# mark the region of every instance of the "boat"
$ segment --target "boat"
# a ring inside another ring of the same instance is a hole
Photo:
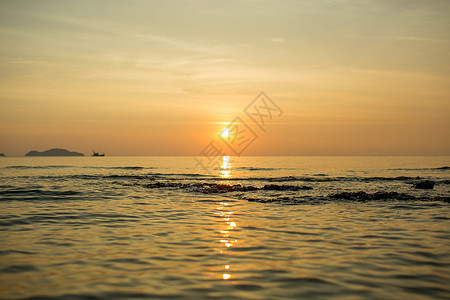
[[[104,153],[100,153],[96,152],[93,150],[92,149],[93,154],[90,156],[105,156],[105,154]]]

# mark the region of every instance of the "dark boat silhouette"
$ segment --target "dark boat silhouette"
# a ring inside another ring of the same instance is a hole
[[[100,153],[96,152],[93,150],[92,149],[93,154],[90,156],[105,156],[105,154],[104,153]]]

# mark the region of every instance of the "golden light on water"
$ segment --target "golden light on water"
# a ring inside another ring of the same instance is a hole
[[[222,163],[220,166],[219,174],[222,179],[228,179],[232,177],[231,171],[231,167],[230,160],[229,156],[223,156],[222,159]]]
[[[227,255],[226,249],[229,249],[237,245],[238,241],[235,237],[231,238],[233,231],[237,226],[236,221],[229,221],[234,213],[231,209],[230,203],[224,202],[220,202],[220,205],[215,207],[215,211],[214,214],[222,218],[224,223],[222,228],[222,225],[219,231],[221,237],[219,241],[222,248],[218,250],[221,255]],[[222,279],[226,280],[230,279],[232,275],[229,273],[222,273]],[[230,264],[226,264],[222,266],[226,270],[230,270],[231,268]],[[227,158],[224,162],[228,160],[228,156]]]
[[[225,168],[229,168],[231,167],[229,163],[229,156],[223,156],[223,162],[222,166]]]

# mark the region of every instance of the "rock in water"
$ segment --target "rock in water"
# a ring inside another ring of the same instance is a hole
[[[414,184],[414,188],[419,189],[433,189],[435,184],[435,182],[428,180],[423,180],[425,181],[420,181]]]

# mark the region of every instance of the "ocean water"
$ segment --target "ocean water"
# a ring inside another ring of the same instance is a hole
[[[193,157],[13,157],[0,159],[0,299],[145,299],[149,298],[200,299],[437,299],[450,299],[450,157],[218,157],[207,171],[202,168]],[[435,184],[434,189],[416,189],[413,185],[422,180],[432,180]]]

